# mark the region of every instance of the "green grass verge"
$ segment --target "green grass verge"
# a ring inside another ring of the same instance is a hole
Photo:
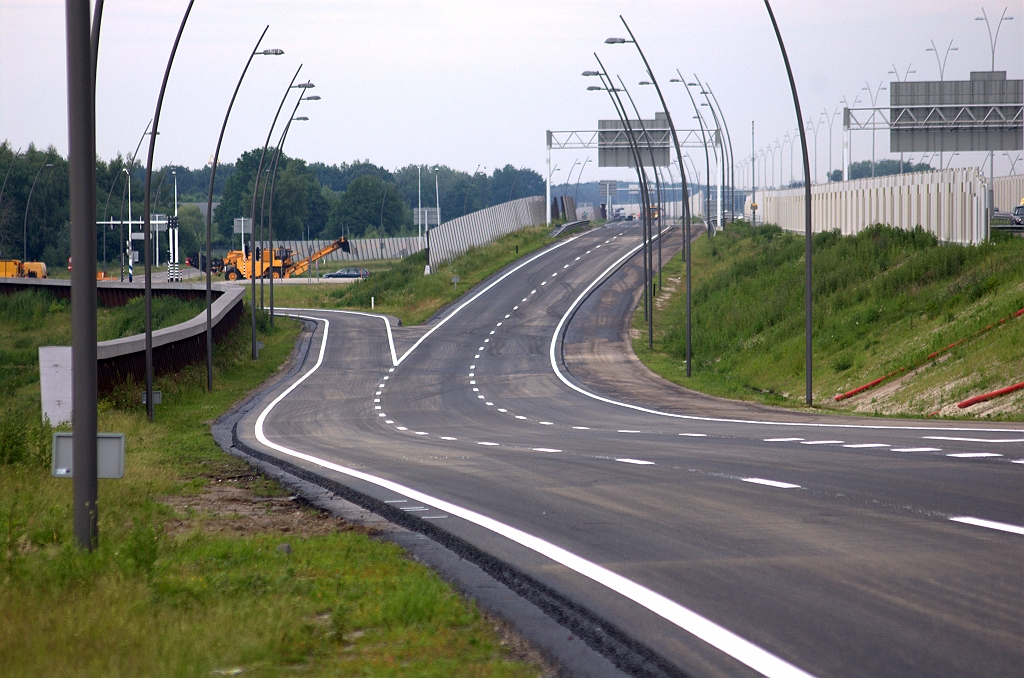
[[[513,661],[490,622],[431,571],[407,559],[399,547],[376,541],[359,530],[326,529],[306,535],[287,526],[326,518],[313,511],[292,507],[268,529],[258,527],[273,515],[257,515],[257,529],[243,529],[242,504],[216,515],[203,508],[204,498],[231,485],[287,505],[276,485],[253,477],[248,465],[221,452],[210,435],[209,423],[278,370],[293,348],[299,326],[292,320],[280,319],[272,331],[261,313],[259,332],[265,347],[258,362],[248,359],[248,323],[243,323],[216,348],[214,392],[206,393],[204,364],[156,381],[164,399],[154,424],[147,422],[133,386],[101,403],[99,429],[127,435],[125,478],[99,481],[99,548],[93,553],[79,552],[72,542],[71,482],[49,476],[48,430],[39,425],[38,382],[9,388],[0,417],[0,651],[5,676],[76,675],[204,676],[240,670],[246,675],[499,676],[537,675],[537,668]],[[67,313],[50,313],[47,326],[5,327],[4,340],[28,346],[69,335]],[[283,541],[291,545],[290,555],[276,550]]]
[[[333,308],[370,311],[372,297],[375,311],[399,317],[405,325],[419,324],[472,288],[476,284],[519,258],[552,242],[547,236],[550,228],[542,226],[520,230],[487,245],[472,249],[452,262],[425,276],[426,252],[421,252],[394,263],[386,269],[380,268],[367,280],[349,284],[280,285],[275,287],[275,307]],[[454,275],[461,278],[456,287],[452,282]]]
[[[979,246],[941,244],[923,231],[905,231],[877,225],[853,237],[827,233],[814,236],[814,399],[817,407],[869,414],[920,416],[938,412],[943,416],[978,416],[1024,420],[1024,394],[1012,395],[968,411],[958,410],[954,404],[968,397],[1024,380],[1024,317],[1014,320],[951,351],[949,355],[902,379],[837,404],[832,397],[896,370],[921,366],[926,356],[1024,307],[1024,239],[1001,237]],[[693,377],[685,378],[685,302],[682,291],[683,264],[678,256],[664,270],[674,289],[659,298],[655,314],[655,349],[649,351],[643,338],[632,342],[638,357],[654,371],[675,382],[711,394],[798,408],[804,400],[804,240],[773,226],[754,227],[738,222],[711,239],[703,238],[694,244],[692,325]],[[642,314],[638,311],[633,330],[643,330]]]

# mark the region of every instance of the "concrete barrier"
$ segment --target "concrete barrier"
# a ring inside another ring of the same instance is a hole
[[[186,322],[153,332],[153,350],[154,372],[157,376],[177,371],[188,365],[204,361],[206,357],[206,309]],[[98,389],[99,393],[107,393],[131,377],[140,383],[145,379],[145,335],[139,335],[97,343],[97,367]],[[242,315],[245,288],[228,285],[215,284],[213,288],[212,321],[214,341],[218,341],[237,324]],[[45,289],[64,299],[69,299],[71,292],[70,280],[0,278],[0,294],[11,294],[30,289]],[[98,282],[97,293],[101,304],[114,306],[126,304],[129,299],[144,296],[144,286],[139,283]],[[192,301],[205,298],[205,285],[178,283],[153,286],[153,296],[173,296]],[[70,363],[67,367],[70,376]]]

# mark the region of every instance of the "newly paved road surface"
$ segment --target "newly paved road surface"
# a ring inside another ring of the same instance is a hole
[[[649,663],[620,664],[635,673],[721,676],[1021,676],[1024,647],[1024,426],[812,416],[694,395],[644,372],[622,343],[623,323],[637,298],[639,229],[618,226],[586,232],[524,259],[488,280],[426,328],[397,328],[378,315],[318,311],[301,312],[318,321],[303,375],[278,389],[237,427],[240,441],[337,481],[423,520],[509,565],[638,641],[652,652]],[[678,252],[677,232],[666,235],[666,249]]]

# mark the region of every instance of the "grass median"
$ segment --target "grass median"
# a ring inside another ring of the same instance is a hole
[[[472,249],[448,264],[441,265],[429,275],[424,275],[427,252],[419,252],[394,263],[388,268],[379,267],[367,280],[345,284],[276,285],[274,290],[276,307],[327,308],[370,311],[372,307],[375,312],[397,316],[406,325],[420,324],[483,280],[519,258],[552,242],[547,236],[550,228],[541,226],[519,230],[487,245]]]
[[[99,547],[91,554],[77,550],[71,532],[71,482],[49,476],[49,431],[40,422],[38,380],[24,374],[4,381],[0,433],[0,651],[6,676],[71,675],[235,675],[514,676],[539,675],[539,666],[520,660],[497,625],[428,569],[409,560],[398,547],[375,539],[372,533],[309,508],[217,447],[208,430],[212,421],[278,371],[293,349],[299,326],[284,317],[271,329],[264,314],[259,315],[259,338],[265,345],[258,362],[249,360],[249,324],[243,322],[215,348],[214,392],[205,391],[205,364],[156,380],[164,396],[153,423],[148,423],[133,383],[100,402],[100,430],[126,434],[126,477],[99,481]],[[46,304],[30,322],[5,324],[4,342],[23,348],[70,338],[70,317],[60,304]]]
[[[940,243],[928,233],[875,226],[851,237],[827,232],[814,236],[814,399],[817,407],[855,413],[894,416],[955,416],[1024,420],[1024,391],[963,410],[955,406],[963,399],[1024,380],[1024,317],[1009,320],[988,332],[977,333],[1024,307],[1024,239],[999,236],[977,247]],[[775,227],[736,223],[711,239],[701,238],[693,247],[692,343],[693,377],[685,378],[685,301],[682,292],[683,264],[678,256],[665,268],[666,288],[655,308],[655,349],[647,350],[641,311],[633,320],[633,347],[639,358],[655,372],[676,383],[710,394],[800,408],[804,398],[804,239]],[[895,371],[900,373],[875,388],[838,403],[832,397]],[[927,360],[928,355],[964,338],[971,338],[935,360]]]

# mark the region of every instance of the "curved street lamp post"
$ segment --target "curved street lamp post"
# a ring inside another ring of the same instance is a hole
[[[212,201],[220,150],[229,117],[238,92],[253,58],[258,54],[275,56],[284,54],[283,50],[277,49],[268,49],[258,53],[259,46],[269,28],[267,24],[250,55],[242,71],[231,98],[221,127],[211,168],[211,177],[209,186],[206,219],[206,336],[207,362],[207,388],[210,392],[213,387],[213,374],[212,297],[212,275],[211,266],[212,232]]]
[[[44,168],[51,168],[55,165],[51,163],[43,163],[38,169],[30,189],[26,202],[26,206],[24,218],[23,233],[23,257],[22,262],[27,261],[27,222],[31,200],[33,195],[35,186],[41,173]]]

